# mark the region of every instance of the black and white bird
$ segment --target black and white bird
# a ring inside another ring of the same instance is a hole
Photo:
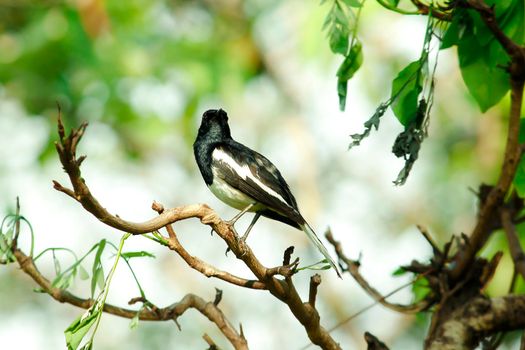
[[[229,222],[233,225],[245,212],[254,212],[255,215],[246,232],[241,239],[245,241],[250,231],[260,216],[280,221],[303,231],[328,261],[340,278],[341,277],[336,264],[318,237],[300,213],[295,199],[290,190],[288,185],[277,168],[264,156],[232,139],[229,126],[227,113],[222,109],[206,111],[203,115],[197,137],[193,146],[196,161],[206,184],[213,194],[225,203],[234,208],[242,210]]]

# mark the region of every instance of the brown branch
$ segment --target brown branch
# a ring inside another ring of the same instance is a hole
[[[474,349],[482,339],[488,335],[501,331],[507,331],[525,328],[525,296],[510,295],[491,299],[481,295],[469,300],[466,304],[457,306],[448,319],[443,322],[436,335],[424,349],[432,350]]]
[[[167,224],[166,228],[169,235],[168,243],[168,247],[179,255],[189,266],[207,277],[214,277],[238,286],[254,289],[266,289],[265,283],[255,280],[250,280],[239,277],[225,271],[219,269],[195,256],[192,256],[181,244],[171,224]]]
[[[501,218],[508,244],[510,253],[514,263],[516,270],[521,274],[522,278],[525,278],[525,255],[523,251],[514,225],[509,211],[504,209],[501,213]]]
[[[73,129],[67,137],[59,115],[58,124],[58,129],[60,140],[56,145],[60,160],[73,186],[73,190],[68,191],[62,186],[55,182],[56,189],[72,197],[77,201],[89,212],[102,222],[116,229],[134,234],[141,234],[158,230],[180,220],[191,218],[198,218],[203,224],[208,225],[225,241],[228,247],[238,259],[242,260],[245,264],[272,295],[287,305],[292,313],[305,329],[310,340],[315,344],[325,349],[340,349],[339,344],[332,338],[327,330],[321,326],[319,313],[307,302],[303,302],[291,280],[291,274],[283,280],[276,277],[273,269],[269,269],[262,265],[248,245],[241,240],[229,224],[221,219],[214,210],[204,204],[197,204],[162,210],[159,216],[142,223],[129,222],[109,213],[97,200],[91,193],[85,181],[81,176],[79,159],[76,158],[76,147],[82,136],[87,125],[83,123],[78,130]],[[246,287],[246,280],[240,279],[238,284]],[[173,231],[170,235],[169,241],[173,242]],[[232,279],[231,274],[226,278],[223,274],[224,280]]]
[[[488,238],[492,230],[492,224],[497,213],[497,209],[503,202],[505,194],[507,193],[514,178],[522,152],[522,148],[519,143],[519,134],[521,110],[525,77],[525,48],[518,45],[505,35],[497,23],[493,7],[489,7],[483,0],[466,0],[465,5],[477,11],[487,26],[509,55],[511,60],[508,70],[510,76],[511,94],[511,103],[507,139],[501,173],[497,183],[490,191],[480,210],[477,223],[470,236],[469,241],[462,253],[458,254],[456,267],[450,275],[454,281],[460,279]]]
[[[104,312],[118,316],[131,319],[139,312],[139,319],[146,321],[160,321],[175,320],[190,308],[196,309],[214,323],[236,349],[248,349],[247,342],[245,338],[240,334],[227,319],[220,309],[212,302],[207,302],[199,296],[192,294],[188,294],[178,302],[164,308],[156,308],[152,310],[145,308],[139,311],[119,307],[109,304],[104,304]],[[51,282],[42,275],[38,270],[32,258],[26,255],[19,248],[14,248],[13,253],[22,271],[32,278],[44,291],[57,301],[70,304],[84,309],[88,309],[93,305],[94,300],[80,298],[67,291],[54,287]]]
[[[314,309],[316,300],[318,287],[321,283],[321,276],[318,274],[316,274],[311,277],[310,281],[309,294],[309,303]]]
[[[391,303],[386,300],[387,296],[384,296],[369,284],[359,271],[360,263],[348,258],[344,253],[340,242],[335,240],[330,230],[328,230],[325,235],[325,236],[329,243],[333,245],[339,260],[344,262],[348,267],[342,271],[348,271],[365,292],[377,302],[386,307],[397,312],[411,314],[419,312],[426,309],[431,305],[430,301],[424,300],[408,305],[403,305],[395,303]]]
[[[372,334],[368,332],[365,332],[364,337],[367,344],[368,345],[367,350],[389,350],[389,349],[385,344]]]

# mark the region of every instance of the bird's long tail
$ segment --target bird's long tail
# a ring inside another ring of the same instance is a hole
[[[326,258],[337,274],[339,278],[342,278],[339,270],[336,263],[335,262],[330,255],[326,248],[320,240],[316,234],[306,221],[304,224],[300,224],[300,228],[306,233],[308,237],[311,241],[323,255]]]

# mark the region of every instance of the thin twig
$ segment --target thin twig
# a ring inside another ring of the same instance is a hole
[[[369,284],[359,271],[359,263],[350,259],[344,254],[340,242],[335,240],[330,230],[328,230],[325,235],[329,243],[330,243],[334,246],[336,253],[340,260],[344,262],[347,266],[347,270],[361,287],[378,303],[392,310],[403,313],[411,314],[419,312],[426,309],[431,305],[430,301],[426,300],[419,301],[419,302],[407,305],[403,305],[395,303],[389,303],[386,299],[389,295],[384,296]],[[411,281],[409,285],[413,283]]]
[[[505,232],[510,253],[516,269],[524,279],[525,277],[525,255],[521,246],[516,229],[513,223],[509,210],[503,209],[501,213],[501,218],[503,227]]]
[[[311,277],[310,281],[309,296],[309,303],[314,309],[316,300],[318,287],[321,283],[321,276],[318,274],[316,274]]]

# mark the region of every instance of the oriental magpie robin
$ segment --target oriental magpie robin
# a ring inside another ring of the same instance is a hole
[[[325,247],[300,213],[295,199],[280,172],[267,158],[232,139],[229,126],[227,113],[221,109],[215,110],[207,110],[203,115],[198,134],[193,146],[197,164],[206,184],[213,194],[225,203],[234,208],[241,210],[230,222],[232,225],[247,211],[256,213],[246,232],[241,239],[245,241],[250,231],[261,215],[285,223],[303,231],[324,256],[340,277],[339,270]]]

